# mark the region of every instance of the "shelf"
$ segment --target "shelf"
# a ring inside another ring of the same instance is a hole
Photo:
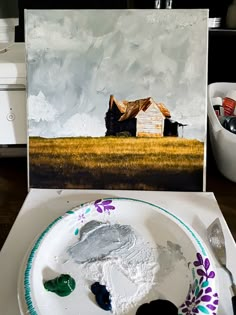
[[[227,33],[236,32],[236,29],[232,29],[222,28],[209,28],[209,32],[222,32]]]

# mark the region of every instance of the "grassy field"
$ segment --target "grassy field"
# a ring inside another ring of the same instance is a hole
[[[125,138],[115,137],[87,138],[62,138],[50,139],[31,137],[29,141],[30,163],[30,183],[32,187],[46,187],[57,188],[62,185],[67,188],[90,188],[123,189],[175,190],[202,190],[202,175],[204,146],[201,141],[178,138],[165,137],[161,138]]]

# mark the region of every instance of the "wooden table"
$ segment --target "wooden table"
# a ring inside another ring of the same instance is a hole
[[[216,198],[223,214],[228,225],[235,240],[236,240],[236,183],[230,181],[223,176],[218,170],[215,163],[212,153],[211,148],[208,141],[207,156],[208,156],[207,161],[207,185],[206,190],[209,191],[214,192]]]

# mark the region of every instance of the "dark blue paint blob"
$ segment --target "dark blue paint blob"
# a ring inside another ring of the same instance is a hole
[[[167,300],[164,300],[158,299],[153,301],[152,301],[149,303],[142,304],[138,309],[136,313],[136,315],[164,315],[162,314],[169,315],[178,315],[178,308],[171,302]]]
[[[110,293],[107,291],[106,286],[99,284],[99,282],[96,282],[91,285],[91,290],[92,292],[95,296],[97,304],[104,310],[108,311],[112,309],[111,306]]]
[[[91,290],[94,295],[98,294],[101,290],[101,287],[104,287],[98,283],[100,282],[96,282],[91,285]]]

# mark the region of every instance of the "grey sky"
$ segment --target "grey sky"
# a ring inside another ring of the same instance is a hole
[[[62,136],[103,136],[105,132],[104,116],[108,108],[109,94],[114,94],[117,99],[133,100],[151,96],[155,101],[164,103],[172,114],[172,118],[189,125],[185,129],[184,137],[195,138],[204,141],[206,128],[207,47],[207,20],[208,14],[206,10],[87,10],[51,10],[47,11],[29,10],[26,17],[27,76],[28,90],[29,136],[57,137]]]

